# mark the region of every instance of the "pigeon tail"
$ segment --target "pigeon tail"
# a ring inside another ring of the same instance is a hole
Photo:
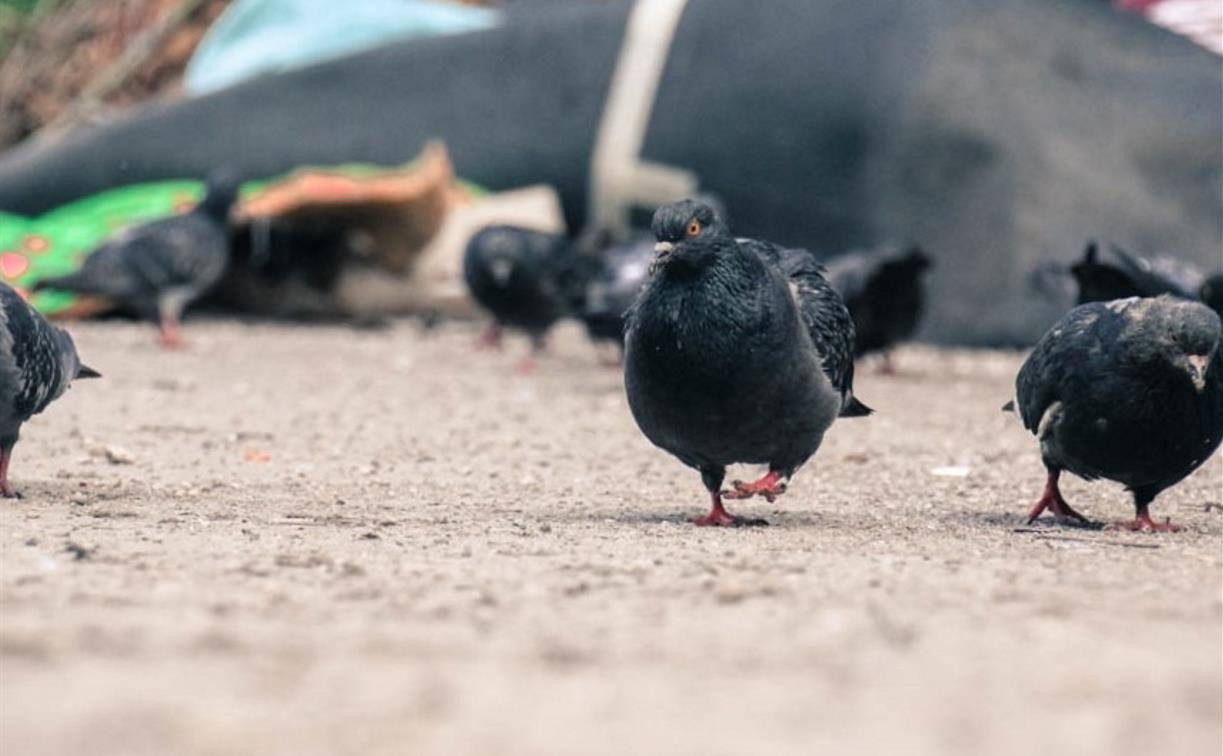
[[[864,417],[873,414],[874,410],[867,406],[851,395],[845,403],[839,415],[841,417]]]
[[[85,293],[92,293],[96,288],[90,278],[80,273],[72,273],[67,275],[44,278],[34,283],[31,289],[32,293],[50,289],[50,290],[71,291]]]

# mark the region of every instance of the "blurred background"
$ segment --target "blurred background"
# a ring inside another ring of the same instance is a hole
[[[464,244],[479,227],[498,222],[554,233],[600,260],[610,244],[633,239],[658,203],[702,191],[720,199],[736,233],[811,248],[830,260],[856,249],[918,246],[932,263],[920,340],[967,345],[1027,345],[1077,298],[1071,268],[1093,239],[1140,265],[1170,265],[1186,275],[1158,286],[1195,296],[1202,277],[1223,266],[1222,14],[1217,3],[1192,0],[1008,0],[1001,2],[775,2],[762,9],[729,0],[646,3],[634,22],[627,2],[423,2],[379,0],[344,8],[319,0],[5,0],[0,6],[0,242],[5,278],[22,286],[76,269],[83,257],[117,229],[191,207],[210,172],[224,167],[247,182],[232,224],[232,261],[225,281],[205,298],[226,309],[274,315],[360,317],[405,313],[467,315],[472,309],[460,276]],[[49,313],[82,303],[61,291],[36,300]],[[74,315],[107,309],[94,302]]]
[[[12,477],[26,498],[0,503],[0,753],[9,754],[749,753],[1086,754],[1218,753],[1223,737],[1223,493],[1218,455],[1156,505],[1186,531],[1160,535],[1025,525],[1042,478],[1038,446],[1000,406],[1013,395],[1021,352],[1077,301],[1166,293],[1221,305],[1223,257],[1223,14],[1219,0],[522,0],[476,3],[394,0],[0,0],[0,279],[69,327],[83,358],[105,378],[75,386],[24,428]],[[815,250],[854,316],[861,355],[855,393],[878,414],[838,424],[784,499],[754,507],[770,528],[695,530],[686,519],[705,501],[692,473],[648,443],[633,422],[615,363],[623,318],[653,260],[649,216],[658,204],[696,194],[719,206],[734,233]],[[1067,496],[1093,518],[1129,513],[1120,487],[1067,480]],[[85,321],[114,315],[159,321],[169,345],[185,304],[185,351],[163,352],[146,324]],[[478,330],[487,346],[518,330],[505,355],[475,354]]]

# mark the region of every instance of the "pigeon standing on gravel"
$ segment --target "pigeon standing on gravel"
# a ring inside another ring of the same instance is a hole
[[[716,212],[708,204],[688,199],[658,208],[652,223],[657,245],[653,274],[627,316],[625,378],[628,401],[635,420],[648,440],[699,471],[713,503],[709,514],[693,521],[699,525],[765,524],[728,514],[721,499],[760,495],[770,501],[786,490],[785,481],[817,451],[825,432],[838,416],[861,416],[871,411],[852,396],[854,326],[844,304],[822,275],[822,268],[809,251],[783,248],[767,242],[732,237]],[[753,483],[734,482],[734,491],[721,492],[726,466],[735,463],[768,464],[768,474]]]
[[[183,309],[220,282],[229,261],[229,214],[238,196],[239,182],[229,174],[217,174],[209,179],[205,198],[189,212],[126,229],[110,239],[90,254],[76,273],[40,280],[33,288],[70,291],[104,298],[137,315],[158,322],[162,344],[168,347],[182,347],[180,324]]]
[[[844,301],[854,321],[856,356],[883,350],[885,372],[892,372],[889,349],[897,343],[910,339],[917,328],[924,310],[925,298],[923,278],[932,263],[928,255],[917,246],[887,246],[850,252],[838,257],[827,265],[826,278]]]
[[[524,330],[530,338],[533,353],[543,349],[547,330],[566,313],[566,303],[558,275],[568,250],[563,236],[513,226],[495,225],[484,228],[469,240],[464,259],[464,274],[467,285],[476,302],[491,313],[494,320],[482,339],[485,346],[499,346],[503,327]],[[532,357],[528,356],[522,367],[529,368]]]
[[[1154,522],[1147,507],[1161,491],[1186,477],[1209,457],[1223,439],[1223,366],[1220,355],[1223,328],[1218,315],[1202,304],[1167,296],[1155,298],[1134,298],[1081,305],[1070,311],[1040,340],[1018,374],[1016,400],[1004,409],[1017,408],[1025,427],[1039,438],[1042,458],[1048,473],[1045,491],[1028,516],[1031,523],[1048,507],[1060,522],[1088,521],[1066,503],[1057,486],[1062,469],[1089,480],[1101,477],[1123,483],[1133,494],[1137,518],[1118,524],[1129,529],[1177,530],[1172,524]]]
[[[31,417],[41,412],[54,400],[64,393],[73,379],[100,377],[99,373],[81,363],[70,335],[64,330],[49,323],[12,288],[0,283],[0,495],[7,498],[18,497],[8,480],[8,467],[21,425]]]

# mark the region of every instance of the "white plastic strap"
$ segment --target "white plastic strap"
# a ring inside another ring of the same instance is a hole
[[[630,210],[636,206],[651,207],[695,194],[699,185],[697,175],[684,169],[641,161],[640,154],[661,78],[675,30],[687,0],[638,0],[632,9],[600,123],[590,168],[588,224],[621,235],[629,230]]]

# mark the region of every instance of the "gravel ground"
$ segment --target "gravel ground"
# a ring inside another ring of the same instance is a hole
[[[643,440],[628,414],[618,371],[604,367],[575,328],[563,328],[533,376],[513,372],[524,342],[502,353],[474,352],[475,326],[448,326],[426,334],[407,322],[380,331],[194,321],[189,352],[163,353],[143,326],[107,323],[74,327],[83,355],[106,379],[82,383],[25,428],[12,476],[25,499],[0,503],[0,747],[4,754],[528,754],[903,752],[921,754],[1218,754],[1223,738],[1223,466],[1219,455],[1153,507],[1186,527],[1182,533],[1151,535],[1021,524],[1044,479],[1034,440],[998,407],[1009,397],[1020,354],[912,349],[901,351],[895,377],[861,368],[857,394],[879,411],[873,418],[840,422],[777,503],[739,502],[738,511],[769,518],[767,529],[698,530],[685,522],[706,507],[699,477]],[[1064,488],[1075,507],[1101,520],[1132,515],[1127,495],[1117,485],[1070,480]]]

